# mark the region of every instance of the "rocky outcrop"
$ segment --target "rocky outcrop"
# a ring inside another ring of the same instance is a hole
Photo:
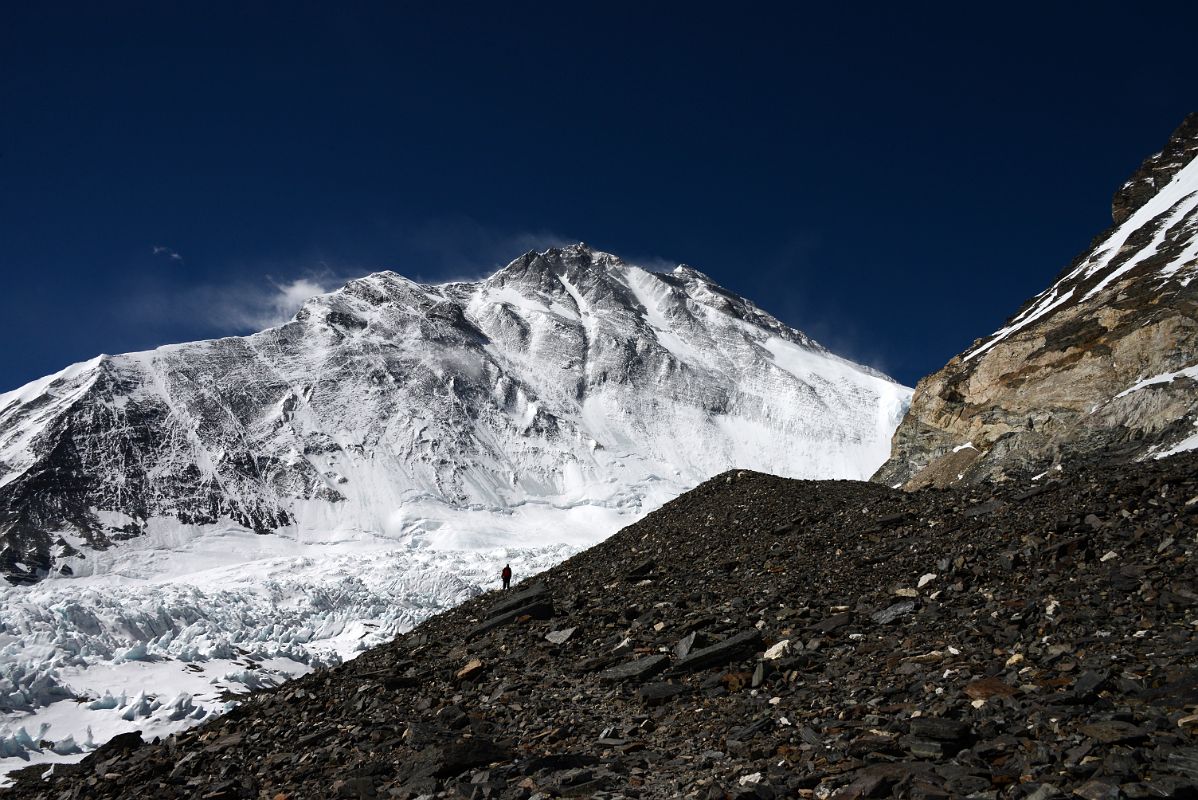
[[[1198,156],[1198,112],[1189,114],[1170,139],[1163,150],[1147,158],[1127,182],[1116,192],[1112,207],[1112,216],[1115,224],[1121,224],[1162,188],[1187,164]]]
[[[479,597],[334,670],[322,670],[249,698],[224,718],[151,744],[129,737],[107,744],[77,765],[34,766],[14,775],[18,785],[0,798],[401,798],[735,798],[1183,798],[1198,793],[1198,541],[1198,453],[1125,468],[1083,468],[1043,480],[910,493],[851,481],[793,481],[747,472],[725,473],[542,576],[528,591]],[[508,614],[544,602],[547,614]]]
[[[1198,114],[1192,114],[1178,129],[1162,152],[1150,158],[1116,194],[1112,213],[1117,224],[1097,239],[1092,249],[1078,257],[1047,290],[1033,298],[1000,330],[981,340],[917,385],[909,413],[894,435],[891,457],[873,478],[880,483],[915,488],[1036,474],[1059,467],[1076,458],[1144,459],[1198,446],[1198,246]]]

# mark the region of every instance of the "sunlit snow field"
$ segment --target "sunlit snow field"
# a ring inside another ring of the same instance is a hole
[[[640,509],[523,507],[507,513],[416,506],[405,509],[404,532],[393,537],[377,534],[341,534],[324,541],[301,541],[282,535],[258,535],[235,526],[188,529],[178,526],[90,557],[94,575],[49,579],[33,586],[0,588],[0,708],[6,709],[0,724],[0,775],[33,763],[75,761],[115,734],[139,729],[147,739],[190,727],[226,711],[238,696],[347,659],[395,637],[428,617],[496,587],[502,565],[510,563],[518,579],[546,569],[630,523],[678,490],[664,490]],[[519,546],[494,547],[503,540]]]

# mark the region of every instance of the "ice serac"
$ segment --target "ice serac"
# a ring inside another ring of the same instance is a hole
[[[1112,212],[1114,223],[1043,292],[1030,300],[1000,330],[974,344],[916,387],[909,414],[895,433],[891,457],[873,479],[913,488],[1008,477],[1017,473],[1039,474],[1076,458],[1130,460],[1160,457],[1198,447],[1198,196],[1198,114],[1190,114],[1161,151],[1149,158],[1115,194]]]
[[[592,507],[637,516],[711,475],[735,465],[799,477],[865,478],[885,459],[890,435],[905,409],[910,391],[871,369],[845,361],[689,267],[653,273],[579,244],[525,255],[480,282],[422,285],[390,272],[375,273],[308,302],[290,323],[252,335],[168,346],[148,352],[99,357],[0,396],[0,568],[10,582],[31,582],[49,575],[92,575],[102,568],[96,554],[148,537],[167,548],[173,536],[231,527],[309,541],[365,534],[451,546],[507,545],[502,533],[428,523],[457,511]]]

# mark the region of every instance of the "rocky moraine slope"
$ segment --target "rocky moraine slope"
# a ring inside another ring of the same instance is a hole
[[[908,493],[865,482],[787,480],[749,472],[723,473],[604,542],[507,593],[479,597],[346,664],[256,695],[220,721],[151,744],[120,736],[76,766],[27,769],[4,798],[448,798],[772,798],[777,797],[1044,798],[1194,797],[1198,791],[1198,453],[1138,465],[1082,469],[1034,481]]]
[[[1000,330],[978,341],[916,387],[911,409],[894,436],[894,452],[874,479],[888,485],[942,485],[1040,473],[1075,458],[1096,457],[1140,460],[1198,447],[1198,217],[1198,115],[1189,115],[1160,152],[1150,157],[1115,194],[1112,210],[1114,223],[1044,291],[1027,302]]]

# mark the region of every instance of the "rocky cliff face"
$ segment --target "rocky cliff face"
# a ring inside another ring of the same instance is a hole
[[[1198,267],[1198,114],[1191,114],[1161,152],[1149,158],[1114,196],[1113,225],[1046,290],[1029,301],[1002,329],[979,341],[917,386],[910,412],[894,435],[892,456],[873,479],[888,484],[917,488],[1041,473],[1075,457],[1144,460],[1198,447],[1198,284],[1194,281]]]
[[[1193,113],[1186,118],[1161,151],[1145,159],[1138,170],[1115,194],[1112,207],[1112,217],[1116,225],[1122,224],[1137,210],[1156,195],[1158,191],[1170,182],[1180,170],[1198,156],[1198,113]]]
[[[308,302],[292,322],[248,337],[199,342],[91,360],[0,397],[0,569],[10,581],[32,581],[51,572],[77,575],[92,568],[88,553],[148,535],[168,550],[178,539],[219,525],[308,537],[370,533],[400,538],[421,530],[434,536],[439,508],[507,511],[528,506],[568,509],[586,505],[638,514],[731,465],[742,465],[795,476],[867,477],[881,462],[910,392],[880,374],[837,357],[690,267],[654,274],[583,246],[527,254],[481,282],[421,286],[389,271],[372,275]]]

